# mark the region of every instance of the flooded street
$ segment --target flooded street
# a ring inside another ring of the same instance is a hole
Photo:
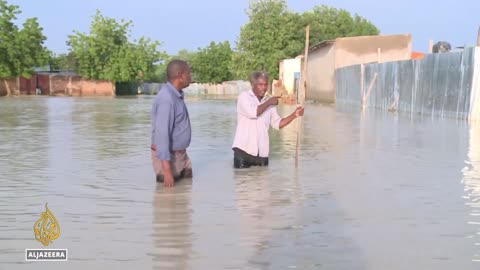
[[[188,150],[193,166],[194,179],[183,180],[170,190],[156,183],[150,160],[150,112],[152,97],[104,98],[0,97],[0,269],[328,269],[479,269],[480,262],[480,127],[460,120],[419,117],[370,110],[362,113],[358,110],[327,105],[307,104],[301,126],[299,166],[295,169],[295,153],[297,126],[295,122],[281,131],[271,130],[270,167],[233,170],[233,153],[231,149],[236,123],[235,100],[187,100],[193,131],[191,146]],[[33,225],[45,208],[45,202],[57,219],[62,233],[48,248],[68,249],[68,262],[25,262],[25,249],[45,248],[34,239]],[[285,116],[294,110],[294,106],[279,105],[279,114]]]

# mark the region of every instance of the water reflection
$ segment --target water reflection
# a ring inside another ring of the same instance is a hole
[[[153,258],[153,267],[160,269],[192,269],[188,262],[192,252],[192,243],[193,239],[191,230],[192,218],[191,193],[192,189],[192,179],[183,179],[176,184],[174,189],[166,189],[161,185],[157,185],[152,202],[153,216],[152,236],[154,246],[151,255]]]
[[[270,166],[233,170],[231,145],[236,122],[235,101],[187,100],[194,135],[189,151],[194,167],[194,180],[184,180],[171,190],[155,183],[149,157],[151,97],[131,98],[24,98],[0,99],[0,243],[0,260],[9,270],[32,266],[24,263],[24,250],[34,243],[32,226],[47,199],[62,228],[62,234],[55,244],[69,249],[70,260],[67,264],[43,265],[50,269],[108,269],[173,269],[476,269],[479,251],[480,148],[478,127],[451,120],[423,118],[373,111],[364,111],[308,104],[301,126],[299,166],[294,167],[297,127],[295,122],[281,131],[271,130]],[[279,112],[283,117],[294,110],[294,106],[280,105]]]
[[[239,222],[241,234],[239,245],[244,251],[245,261],[244,267],[251,269],[276,269],[297,267],[301,269],[311,261],[303,261],[299,260],[303,255],[299,254],[292,245],[288,258],[280,255],[288,249],[285,240],[289,239],[293,240],[302,234],[303,223],[299,215],[301,211],[296,211],[303,208],[301,192],[298,181],[290,176],[280,174],[275,172],[280,167],[286,165],[278,163],[269,167],[255,167],[248,169],[234,169],[234,176],[235,191],[237,196],[237,206],[240,216]],[[279,258],[274,260],[271,258]]]
[[[469,131],[469,137],[468,160],[465,161],[465,166],[463,169],[463,175],[464,173],[463,181],[465,185],[465,194],[466,203],[471,209],[470,215],[468,221],[471,225],[475,227],[475,233],[472,233],[469,237],[473,238],[476,248],[475,248],[472,260],[477,263],[480,263],[480,125],[472,122]]]

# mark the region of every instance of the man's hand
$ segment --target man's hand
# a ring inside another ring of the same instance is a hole
[[[151,150],[156,151],[156,146],[153,144],[151,144]]]
[[[296,108],[295,112],[295,116],[298,117],[303,116],[304,114],[304,107],[302,106],[300,106]]]
[[[279,103],[278,98],[279,97],[272,97],[267,100],[267,101],[269,105],[277,105]]]
[[[164,177],[164,187],[173,187],[174,185],[174,179],[172,175],[173,174],[165,174]]]

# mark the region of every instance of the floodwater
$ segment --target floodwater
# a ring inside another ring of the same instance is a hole
[[[371,110],[362,113],[357,109],[307,103],[304,119],[300,122],[299,167],[294,167],[298,120],[281,131],[271,130],[270,167],[233,170],[231,145],[235,128],[235,101],[187,99],[193,130],[193,138],[189,152],[194,168],[194,179],[180,181],[172,190],[156,184],[150,161],[150,137],[149,114],[153,97],[113,98],[12,97],[0,99],[0,269],[306,269],[480,269],[480,128],[459,120],[411,116]],[[25,262],[25,249],[45,248],[34,239],[33,225],[45,208],[45,202],[56,218],[62,233],[47,248],[68,249],[68,262]],[[279,113],[285,116],[293,110],[293,106],[279,105]]]

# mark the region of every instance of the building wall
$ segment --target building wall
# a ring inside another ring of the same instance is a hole
[[[296,73],[301,71],[302,58],[295,58],[291,59],[287,59],[280,61],[279,74],[280,72],[279,77],[282,81],[282,83],[286,90],[288,94],[294,94],[295,74]]]
[[[36,83],[36,79],[37,79],[36,75],[33,75],[29,78],[22,78],[24,77],[19,78],[19,90],[21,95],[28,95],[35,94]]]
[[[307,74],[306,99],[327,102],[334,102],[335,98],[335,44],[331,44],[319,49],[309,52],[307,64]]]
[[[85,96],[115,96],[114,84],[113,83],[108,81],[94,80],[83,80],[79,81],[81,85],[80,95]]]
[[[115,96],[114,85],[113,83],[108,81],[94,80],[84,80],[77,76],[58,76],[54,75],[50,77],[50,81],[51,87],[50,94],[53,95],[81,96]]]
[[[251,88],[250,82],[244,81],[238,80],[240,81],[230,81],[224,82],[220,84],[202,84],[196,83],[190,84],[190,86],[184,89],[185,94],[189,96],[205,95],[224,96],[231,96],[236,97],[239,93],[243,91],[250,90]]]
[[[30,78],[26,78],[22,77],[19,78],[19,90],[20,90],[19,94],[22,95],[36,95],[36,90],[37,88],[41,90],[40,94],[43,95],[49,95],[50,93],[50,86],[49,75],[47,74],[39,74],[35,73],[37,74],[32,74]]]
[[[459,118],[469,118],[471,113],[471,106],[476,107],[477,102],[474,96],[480,91],[479,87],[472,86],[474,81],[474,48],[468,48],[461,52],[457,52],[438,54],[426,54],[422,60],[408,60],[364,65],[364,73],[360,65],[345,67],[337,70],[336,77],[337,90],[336,95],[336,102],[368,108],[377,108],[385,110],[394,110],[418,114],[435,115]],[[473,119],[479,117],[472,114]],[[477,115],[479,110],[475,110]]]
[[[13,94],[19,92],[19,89],[17,83],[17,78],[12,78],[8,79],[0,79],[0,96],[4,96],[7,95],[8,91],[7,89],[9,89],[11,94]]]
[[[392,35],[382,36],[378,36],[366,36],[343,38],[339,38],[335,39],[336,54],[335,57],[335,68],[339,68],[347,66],[379,62],[384,62],[404,60],[411,60],[411,35]]]
[[[240,92],[250,90],[251,88],[250,82],[246,81],[239,80],[237,81],[227,81],[220,84],[205,84],[193,83],[183,90],[186,96],[203,96],[208,95],[215,96],[230,97],[235,98]],[[144,83],[141,85],[142,93],[145,94],[157,94],[163,85],[162,83]]]
[[[308,59],[307,82],[307,99],[325,102],[335,102],[336,92],[335,70],[343,67],[362,64],[403,60],[411,59],[411,35],[390,35],[388,36],[366,36],[342,38],[337,38],[332,42],[309,51]]]
[[[50,75],[46,74],[38,74],[36,75],[37,79],[37,87],[41,90],[41,94],[44,95],[49,95],[50,93]]]

